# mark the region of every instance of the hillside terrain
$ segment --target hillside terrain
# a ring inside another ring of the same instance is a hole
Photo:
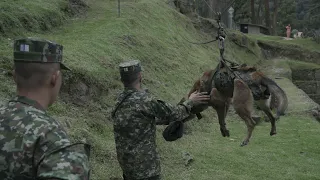
[[[71,67],[72,72],[64,72],[64,82],[58,102],[49,109],[49,113],[60,121],[68,130],[73,139],[86,141],[92,145],[91,163],[93,180],[121,178],[122,173],[117,162],[110,113],[114,105],[116,96],[123,89],[119,80],[118,63],[130,59],[139,59],[143,67],[143,84],[153,94],[159,98],[175,104],[187,93],[197,78],[207,69],[215,68],[220,57],[216,43],[201,45],[190,44],[186,41],[201,42],[211,40],[216,34],[217,25],[213,21],[197,17],[190,18],[178,12],[162,0],[147,0],[121,1],[121,16],[117,17],[117,0],[102,0],[74,1],[70,0],[68,5],[65,0],[41,0],[17,4],[7,0],[0,2],[0,9],[9,9],[0,13],[7,14],[6,18],[0,14],[0,88],[0,103],[4,103],[16,93],[11,75],[12,65],[12,47],[13,39],[24,36],[42,37],[64,45],[64,59],[66,64]],[[187,123],[186,135],[175,142],[166,142],[161,134],[165,126],[159,126],[157,130],[157,139],[162,162],[162,168],[164,179],[172,180],[251,179],[317,179],[320,175],[318,168],[320,164],[320,141],[318,137],[320,132],[320,125],[308,112],[318,105],[292,83],[291,70],[297,68],[319,67],[318,54],[320,50],[306,39],[303,46],[299,41],[289,47],[286,42],[268,37],[247,36],[229,29],[226,44],[226,59],[233,61],[257,66],[272,78],[281,77],[275,81],[287,92],[289,99],[288,113],[277,122],[278,135],[269,137],[270,123],[263,122],[254,130],[252,139],[247,147],[240,147],[240,143],[246,132],[245,124],[231,110],[227,117],[227,126],[231,133],[230,138],[223,138],[220,133],[216,113],[210,109],[203,113],[204,118],[200,120],[195,119]],[[305,54],[295,50],[298,48],[310,52]],[[276,47],[284,47],[283,51],[275,51]],[[54,19],[46,20],[47,14]],[[22,16],[30,19],[21,20]],[[286,57],[281,57],[282,52]]]

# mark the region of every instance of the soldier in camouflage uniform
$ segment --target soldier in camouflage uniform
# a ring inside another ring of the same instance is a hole
[[[156,149],[156,125],[167,125],[171,122],[181,120],[190,116],[192,107],[197,104],[202,104],[207,103],[211,96],[198,93],[193,93],[188,100],[176,106],[172,106],[172,105],[163,101],[155,99],[147,92],[141,88],[141,67],[139,61],[134,60],[132,61],[128,61],[120,64],[120,71],[121,79],[124,85],[124,91],[118,96],[118,100],[115,108],[112,113],[112,117],[114,121],[114,133],[118,160],[123,172],[124,180],[136,180],[140,179],[149,180],[157,180],[161,179],[160,157]]]
[[[58,179],[69,180],[89,180],[89,145],[80,143],[71,144],[70,139],[66,132],[58,122],[47,114],[46,110],[56,99],[59,92],[62,81],[61,69],[70,69],[62,64],[62,54],[63,46],[46,40],[30,38],[16,40],[14,43],[14,77],[17,87],[17,96],[11,100],[5,105],[0,107],[0,177],[4,180]]]

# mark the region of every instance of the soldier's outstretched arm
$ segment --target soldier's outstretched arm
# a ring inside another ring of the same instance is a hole
[[[152,99],[149,105],[148,106],[151,114],[155,117],[157,126],[158,125],[166,125],[173,121],[177,121],[182,120],[190,116],[191,114],[191,110],[194,106],[207,103],[210,99],[210,97],[211,96],[200,93],[195,92],[190,95],[189,99],[180,104],[173,106],[172,104],[159,100]]]
[[[191,99],[184,102],[181,104],[174,106],[169,103],[159,100],[153,100],[152,103],[152,112],[154,115],[156,120],[156,124],[159,125],[167,125],[171,122],[173,121],[177,121],[181,120],[190,116],[191,109],[193,106]]]

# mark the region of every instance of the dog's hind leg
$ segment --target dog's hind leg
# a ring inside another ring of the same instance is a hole
[[[241,144],[241,146],[247,145],[252,135],[253,130],[256,124],[252,117],[253,111],[253,97],[252,92],[248,86],[245,82],[239,79],[235,79],[234,82],[233,104],[233,106],[236,112],[245,122],[247,126],[247,135],[246,137]]]
[[[229,131],[226,127],[225,116],[226,118],[227,110],[226,112],[227,107],[225,105],[224,107],[222,106],[220,107],[214,107],[218,115],[219,122],[220,128],[221,133],[223,137],[228,137],[230,136],[230,132]]]
[[[245,105],[239,106],[241,105],[236,105],[235,108],[236,113],[243,119],[247,127],[247,135],[246,137],[241,144],[241,146],[244,146],[248,144],[252,135],[252,133],[256,124],[256,123],[252,117],[252,107],[244,106]],[[250,100],[245,100],[248,101]]]
[[[218,115],[219,122],[220,128],[221,133],[223,137],[228,137],[230,136],[230,132],[229,131],[226,127],[226,124],[225,119],[229,108],[229,104],[230,102],[224,100],[225,98],[220,94],[216,88],[213,88],[211,91],[210,96],[211,94],[210,104],[216,111]]]
[[[245,121],[247,128],[247,135],[246,137],[240,145],[240,146],[244,146],[248,144],[252,135],[253,130],[254,130],[255,125],[255,121],[253,120],[251,116],[248,116],[244,115],[246,116],[241,116],[241,118]]]
[[[267,101],[269,100],[260,100],[256,102],[258,103],[257,104],[260,108],[268,117],[271,123],[271,127],[270,136],[277,134],[276,129],[276,124],[275,126],[276,119],[273,114],[270,108],[269,107]]]

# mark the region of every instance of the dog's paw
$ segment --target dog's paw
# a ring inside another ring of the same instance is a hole
[[[242,147],[248,145],[249,141],[244,140],[240,145]]]
[[[229,130],[221,128],[220,129],[221,133],[223,137],[230,137],[230,133]]]

